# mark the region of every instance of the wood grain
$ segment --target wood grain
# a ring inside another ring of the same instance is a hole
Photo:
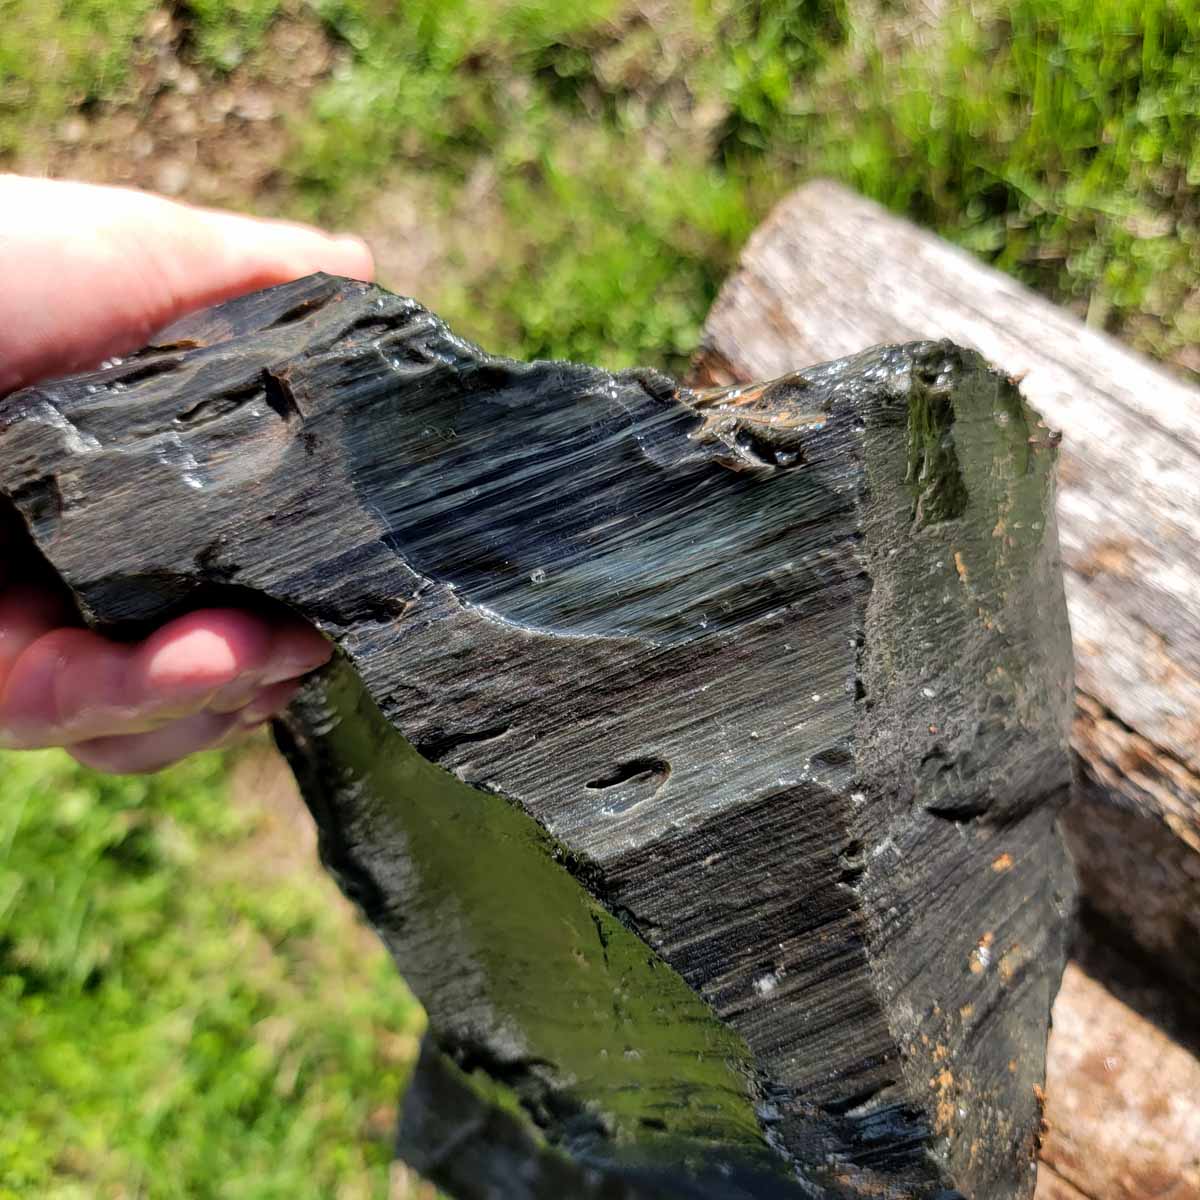
[[[1056,1004],[1048,1058],[1045,1115],[1046,1127],[1036,1200],[1195,1200],[1200,1194],[1200,1062],[1153,1023],[1112,995],[1105,986],[1074,963],[1068,965]]]

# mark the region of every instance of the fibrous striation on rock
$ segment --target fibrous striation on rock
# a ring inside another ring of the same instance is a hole
[[[183,608],[215,599],[283,603],[315,622],[341,650],[276,727],[318,824],[323,858],[384,939],[430,1014],[431,1029],[402,1114],[400,1152],[456,1197],[1021,1196],[1031,1195],[1048,1011],[1061,972],[1072,883],[1055,822],[1069,785],[1070,655],[1053,519],[1053,449],[1013,385],[973,353],[943,342],[879,348],[751,388],[695,392],[657,373],[497,359],[456,336],[419,304],[364,284],[318,276],[230,302],[173,326],[131,360],[11,396],[0,404],[0,485],[95,625],[130,637]]]

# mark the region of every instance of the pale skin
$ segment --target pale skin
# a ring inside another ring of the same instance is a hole
[[[297,225],[199,209],[131,190],[0,175],[0,394],[125,353],[143,344],[152,333],[185,313],[233,296],[321,271],[367,280],[373,276],[372,256],[362,240]],[[198,750],[223,745],[263,723],[287,704],[303,676],[329,659],[330,645],[304,623],[230,608],[197,610],[173,620],[136,644],[115,643],[81,626],[69,598],[31,553],[22,531],[7,512],[0,520],[0,746],[12,748],[62,747],[83,764],[114,773],[154,771]]]

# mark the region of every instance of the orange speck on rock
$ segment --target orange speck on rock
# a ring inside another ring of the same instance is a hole
[[[1011,869],[1014,864],[1013,856],[1009,852],[1004,852],[995,858],[991,865],[993,871],[999,873],[1005,872]]]
[[[1001,957],[998,968],[1001,978],[1008,983],[1015,975],[1019,960],[1020,947],[1019,943],[1014,943],[1012,947]]]

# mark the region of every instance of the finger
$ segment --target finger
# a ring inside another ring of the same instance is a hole
[[[87,629],[55,629],[28,645],[17,658],[0,693],[0,740],[13,748],[30,748],[153,731],[168,722],[207,709],[224,714],[243,706],[265,686],[305,674],[328,659],[332,648],[316,631],[292,619],[270,619],[240,610],[216,609],[193,613],[169,623],[142,643],[130,646],[112,642]]]
[[[248,705],[233,713],[218,714],[208,711],[175,721],[157,730],[137,734],[99,738],[73,744],[66,749],[82,765],[112,773],[144,773],[159,770],[193,753],[206,749],[222,748],[240,741],[259,729],[269,718],[282,710],[300,687],[299,680],[290,680],[262,689]]]
[[[11,666],[0,699],[0,744],[9,748],[28,749],[59,745],[66,741],[113,732],[150,728],[154,723],[131,702],[128,684],[129,650],[84,629],[55,628],[30,643]]]
[[[31,645],[52,630],[71,620],[74,615],[69,602],[62,593],[34,585],[18,584],[0,589],[0,695],[15,663]]]
[[[235,609],[213,609],[199,611],[173,621],[147,639],[134,657],[132,686],[136,702],[148,707],[166,706],[168,711],[200,702],[220,712],[242,707],[262,686],[300,677],[329,659],[332,647],[316,630],[292,618],[267,617]]]
[[[262,689],[247,705],[237,711],[236,715],[238,724],[243,729],[253,728],[282,712],[299,690],[302,684],[302,680],[294,679],[275,684]]]
[[[0,175],[0,262],[4,263],[6,280],[20,283],[0,289],[0,394],[46,376],[77,369],[143,345],[153,332],[188,312],[226,298],[321,271],[369,280],[374,274],[371,253],[359,238],[332,235],[298,224],[257,219],[193,207],[135,190]]]
[[[157,771],[193,753],[223,744],[232,733],[244,734],[245,726],[239,726],[235,715],[203,712],[172,722],[157,730],[130,735],[103,737],[80,742],[67,746],[68,753],[83,765],[109,773],[130,774]]]

